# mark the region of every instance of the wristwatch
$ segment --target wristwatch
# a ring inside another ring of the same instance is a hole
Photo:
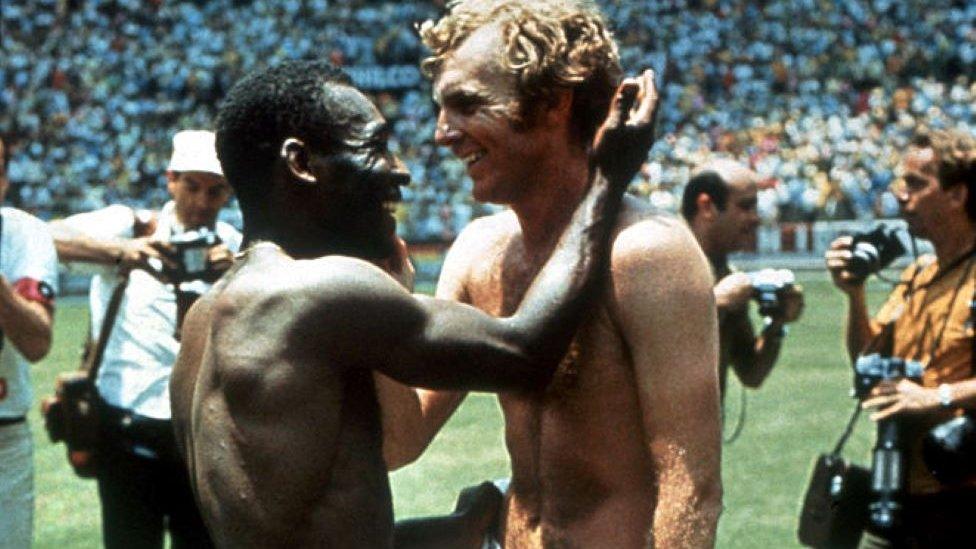
[[[947,383],[943,383],[939,385],[937,390],[940,404],[943,408],[948,408],[952,406],[953,397],[952,390],[951,386]]]

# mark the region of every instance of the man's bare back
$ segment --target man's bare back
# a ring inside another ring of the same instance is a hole
[[[184,324],[182,348],[170,382],[174,427],[205,522],[218,546],[387,547],[393,542],[391,504],[383,452],[383,417],[378,406],[373,373],[383,374],[405,384],[443,390],[538,391],[547,384],[575,331],[586,304],[595,293],[623,192],[651,143],[656,94],[646,92],[648,78],[621,83],[594,147],[598,154],[589,185],[513,315],[499,320],[473,307],[409,293],[397,280],[362,257],[389,264],[393,273],[407,262],[405,246],[395,238],[395,223],[386,202],[397,200],[407,174],[386,146],[386,126],[378,110],[333,67],[318,62],[291,62],[247,76],[231,90],[218,118],[217,149],[229,181],[237,192],[245,222],[245,241],[251,245],[234,266],[189,313]],[[295,105],[308,101],[307,111],[294,112]],[[251,139],[251,132],[262,133],[264,141]],[[323,141],[323,126],[333,133]]]
[[[219,511],[221,517],[207,521],[218,546],[276,546],[381,547],[389,542],[392,524],[392,508],[382,452],[382,430],[371,370],[350,367],[321,345],[320,325],[336,324],[329,311],[309,310],[309,304],[320,302],[301,298],[310,291],[306,276],[337,268],[351,278],[387,276],[367,263],[338,256],[311,262],[292,260],[270,244],[252,249],[190,315],[186,322],[182,359],[188,366],[178,368],[174,383],[196,382],[194,402],[181,401],[179,417],[191,417],[190,425],[178,425],[178,436],[186,445],[198,497],[205,508]],[[192,367],[199,356],[199,372]]]
[[[679,507],[698,498],[717,502],[719,446],[714,395],[714,329],[709,329],[708,270],[688,231],[675,219],[650,213],[635,201],[627,201],[618,221],[611,259],[612,278],[579,330],[569,351],[544,393],[500,393],[512,470],[504,538],[506,547],[646,547],[656,521],[661,522],[655,533],[662,541],[692,542],[681,532],[664,532],[672,520],[697,522],[706,532],[715,524],[711,512],[693,508],[658,508],[659,501]],[[526,252],[516,216],[509,211],[474,223],[461,235],[446,265],[437,296],[464,301],[498,317],[510,314],[540,263]],[[459,403],[460,395],[422,391],[428,410]],[[641,349],[634,330],[657,330],[640,336],[659,349]],[[687,394],[686,407],[667,410],[654,408],[677,406]],[[681,346],[689,350],[687,360],[681,361]]]

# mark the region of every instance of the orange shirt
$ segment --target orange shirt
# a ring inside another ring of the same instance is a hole
[[[928,255],[922,257],[902,273],[901,283],[891,294],[875,318],[872,328],[879,330],[884,323],[894,322],[892,356],[919,361],[924,365],[922,385],[928,388],[973,377],[972,354],[974,333],[969,308],[976,286],[976,258],[970,257],[950,267],[940,274],[934,256]],[[921,443],[926,432],[934,425],[951,417],[953,413],[947,410],[945,414],[936,414],[910,418],[905,421],[905,441],[909,450],[909,492],[915,494],[938,492],[943,488],[926,469],[921,454]]]

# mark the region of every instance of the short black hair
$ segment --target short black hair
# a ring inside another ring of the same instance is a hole
[[[275,163],[279,156],[281,143],[290,136],[301,139],[310,146],[332,148],[327,136],[339,136],[348,131],[337,124],[332,111],[333,102],[328,99],[331,85],[352,86],[350,77],[329,62],[318,60],[298,60],[286,62],[250,73],[233,86],[219,110],[216,125],[216,148],[225,176],[237,194],[242,209],[249,208],[266,195]]]
[[[710,170],[705,170],[693,176],[688,182],[683,193],[681,205],[681,214],[690,223],[697,212],[697,197],[703,193],[709,196],[719,211],[724,211],[727,203],[729,191],[726,183],[717,172]]]

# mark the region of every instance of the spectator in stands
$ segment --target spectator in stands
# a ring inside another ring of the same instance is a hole
[[[211,544],[192,495],[185,466],[176,453],[169,399],[169,377],[179,349],[178,322],[190,300],[183,297],[204,293],[209,286],[205,280],[178,280],[184,276],[173,269],[183,266],[169,241],[188,237],[191,231],[209,230],[217,235],[218,243],[207,248],[207,271],[215,275],[229,266],[242,238],[236,229],[215,219],[231,193],[216,156],[213,132],[187,129],[173,136],[173,151],[166,174],[172,200],[156,215],[146,217],[126,206],[114,205],[51,223],[61,262],[94,266],[95,270],[90,293],[92,340],[97,341],[103,329],[110,332],[95,384],[100,398],[100,445],[97,452],[97,482],[102,511],[102,534],[108,548],[162,547],[164,532],[169,531],[173,547],[199,547]],[[127,283],[115,321],[104,325],[107,303],[117,284]]]
[[[757,338],[748,314],[748,305],[755,292],[750,275],[731,269],[727,254],[744,249],[755,235],[759,222],[757,211],[757,174],[742,165],[726,159],[717,159],[702,165],[687,183],[682,199],[681,211],[710,262],[715,280],[714,291],[719,318],[720,342],[720,392],[725,393],[728,368],[730,364],[739,380],[747,387],[758,388],[773,369],[787,331],[786,324],[799,319],[803,306],[803,295],[800,286],[790,285],[778,294],[779,307],[764,319],[764,327]]]
[[[650,161],[663,165],[660,181],[651,181],[645,192],[688,180],[681,172],[700,163],[707,153],[722,150],[776,180],[776,211],[785,221],[844,216],[863,218],[891,214],[893,202],[879,182],[890,181],[896,142],[904,144],[915,127],[976,126],[976,3],[940,0],[821,2],[813,0],[746,3],[724,0],[693,2],[600,0],[616,27],[624,69],[652,66],[666,73],[660,129],[674,135],[680,147],[657,146]],[[106,181],[116,182],[115,195],[137,207],[158,206],[167,198],[158,191],[165,169],[164,147],[173,128],[209,125],[218,99],[239,76],[256,65],[333,50],[349,69],[393,63],[417,66],[416,38],[404,33],[402,23],[435,17],[438,5],[426,1],[370,2],[359,0],[266,3],[231,0],[146,2],[64,2],[42,0],[3,6],[5,63],[0,68],[0,130],[16,133],[15,154],[10,169],[20,187],[11,192],[13,202],[45,218],[115,202],[114,196],[103,196]],[[437,206],[447,197],[456,205],[454,223],[463,226],[464,216],[495,211],[469,200],[470,180],[456,176],[443,150],[422,146],[432,133],[430,106],[422,90],[396,89],[384,111],[395,131],[390,144],[427,186],[405,196],[403,235],[416,240],[446,235]],[[654,202],[674,208],[677,202],[658,192]],[[815,182],[804,168],[812,166],[828,180]],[[867,177],[858,176],[857,165],[862,165]]]
[[[12,549],[26,549],[32,546],[34,495],[33,480],[34,476],[32,436],[25,419],[32,400],[28,363],[38,361],[46,355],[51,346],[55,286],[57,282],[57,262],[54,244],[45,223],[18,209],[5,207],[0,210],[0,539],[3,546]],[[0,203],[4,198],[9,185],[6,174],[8,150],[0,138]]]

